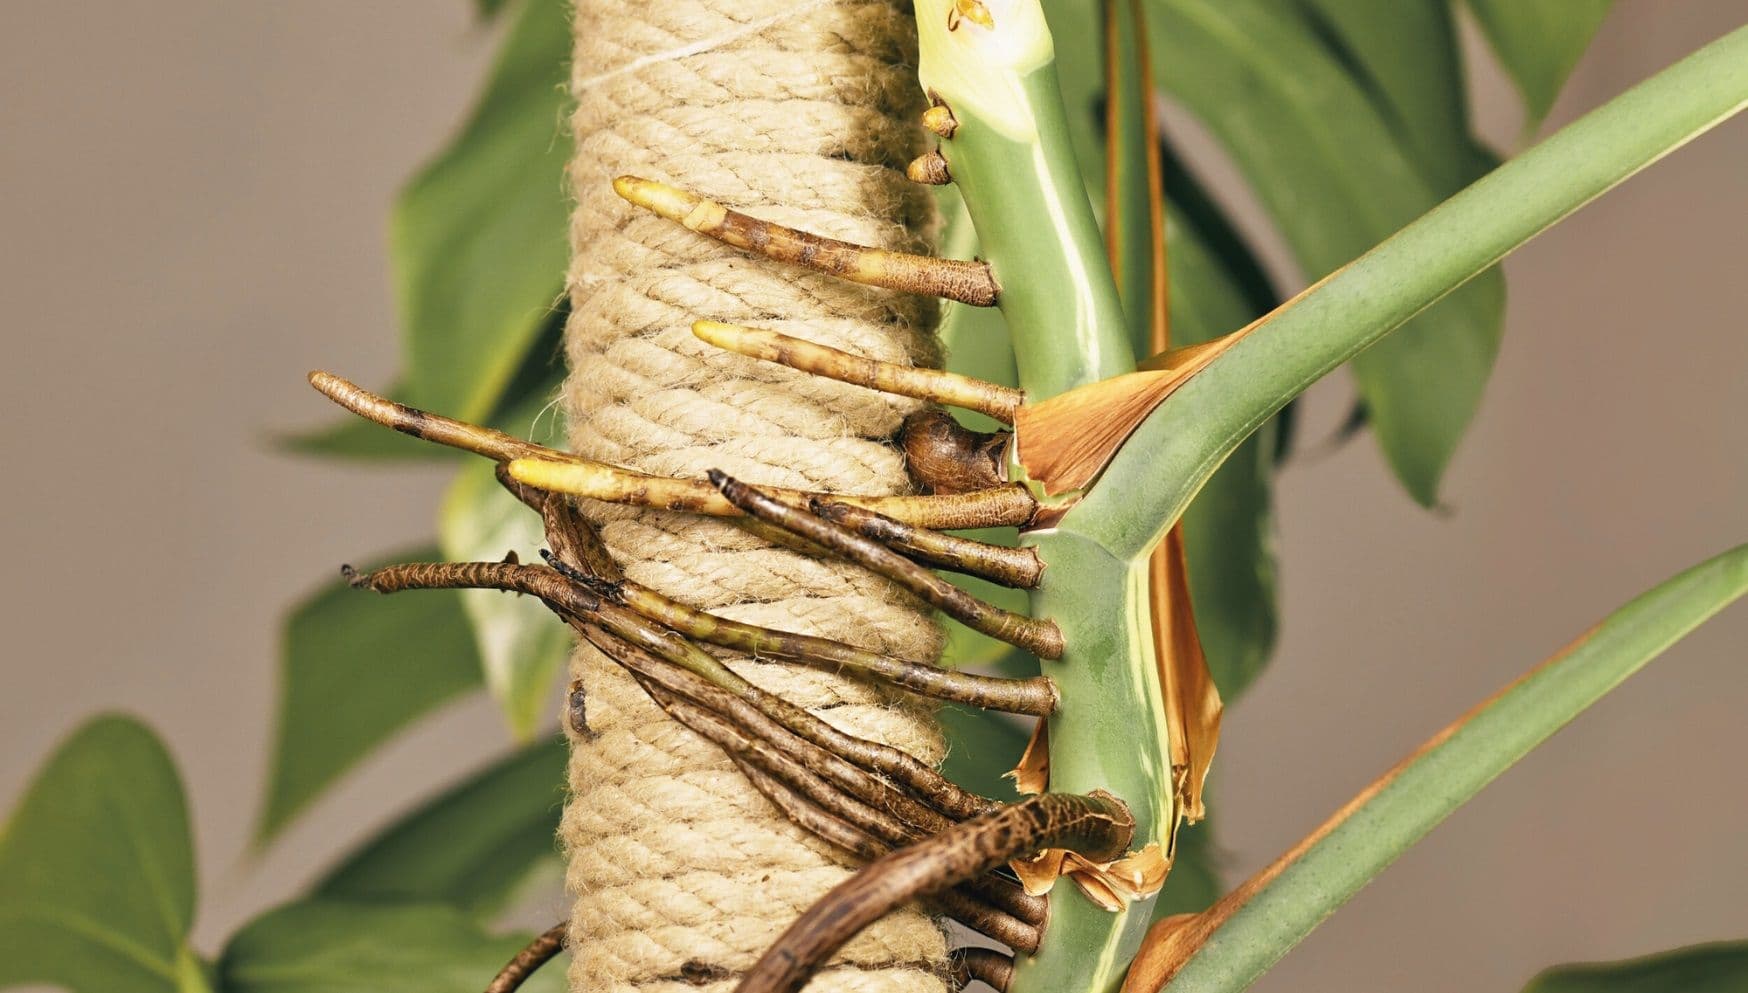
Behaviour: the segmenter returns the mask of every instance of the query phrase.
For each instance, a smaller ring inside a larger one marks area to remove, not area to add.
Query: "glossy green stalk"
[[[1054,66],[1054,48],[1038,0],[984,0],[989,26],[958,13],[954,0],[918,0],[917,9],[921,47],[919,74],[926,90],[951,110],[957,127],[941,147],[1000,288],[998,302],[1012,338],[1020,385],[1034,401],[1134,369],[1134,357],[1115,281],[1071,144]],[[1050,720],[1050,789],[1062,792],[1107,790],[1127,802],[1137,820],[1136,849],[1155,841],[1166,847],[1175,818],[1170,780],[1170,748],[1150,625],[1145,559],[1117,557],[1068,528],[1025,534],[1050,564],[1031,600],[1031,614],[1057,621],[1068,647],[1061,660],[1041,664],[1061,692],[1061,707]],[[1113,914],[1090,903],[1065,879],[1053,893],[1050,925],[1039,954],[1017,962],[1011,993],[1075,993],[1113,990],[1120,982],[1150,919],[1152,898]]]
[[[1143,553],[1160,539],[1211,474],[1245,437],[1311,384],[1570,213],[1748,105],[1748,28],[1739,28],[1614,99],[1495,170],[1283,307],[1158,407],[1117,454],[1097,484],[1059,524],[1094,539],[1120,559]]]
[[[952,137],[943,139],[940,148],[972,218],[984,258],[992,265],[1000,290],[998,303],[1011,331],[1021,387],[1036,401],[1134,368],[1134,356],[1124,332],[1124,319],[1102,240],[1070,142],[1053,61],[1054,49],[1037,0],[986,2],[993,28],[957,13],[954,0],[921,0],[917,4],[920,46],[919,77],[925,89],[950,109],[958,125]]]

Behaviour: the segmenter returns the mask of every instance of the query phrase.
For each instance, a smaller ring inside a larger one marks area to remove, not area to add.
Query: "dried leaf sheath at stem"
[[[894,581],[974,630],[1010,643],[1045,658],[1059,658],[1063,651],[1061,634],[1053,623],[1010,612],[977,599],[875,542],[840,527],[813,514],[790,507],[755,488],[739,482],[714,469],[708,476],[726,499],[749,514],[792,531]]]
[[[736,993],[796,993],[828,957],[863,928],[903,904],[983,874],[1007,862],[1049,848],[1070,848],[1097,862],[1116,858],[1130,844],[1135,822],[1122,802],[1107,794],[1080,795],[1048,794],[1015,803],[958,825],[927,840],[884,856],[835,888],[799,918],[745,976]]]
[[[987,264],[893,252],[827,238],[753,218],[701,196],[662,183],[624,175],[614,181],[614,190],[625,200],[704,235],[779,262],[812,269],[858,283],[922,295],[940,297],[975,306],[994,306],[998,288]]]

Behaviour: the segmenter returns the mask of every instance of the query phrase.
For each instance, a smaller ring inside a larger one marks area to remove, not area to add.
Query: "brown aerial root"
[[[1063,651],[1062,633],[1054,623],[1008,611],[968,594],[921,566],[875,542],[809,512],[788,505],[715,469],[708,476],[726,499],[750,515],[786,529],[828,549],[847,560],[891,579],[932,605],[977,631],[1050,659],[1060,658]]]
[[[950,139],[957,133],[958,121],[948,106],[943,103],[936,103],[923,112],[922,121],[925,128],[940,137]]]
[[[817,498],[810,503],[810,510],[824,519],[927,565],[985,579],[1011,588],[1030,589],[1037,587],[1045,566],[1034,548],[1000,546],[914,526],[861,507]]]
[[[735,517],[742,513],[707,480],[658,477],[575,458],[558,461],[542,457],[512,460],[507,467],[512,478],[536,488],[609,502],[722,517]],[[768,494],[795,507],[804,507],[816,496],[871,509],[915,526],[941,531],[1024,525],[1031,520],[1038,503],[1018,485],[1005,485],[971,493],[931,496],[860,496],[818,493],[772,487]]]
[[[487,986],[484,993],[512,993],[520,988],[533,973],[550,960],[562,949],[569,922],[561,921],[538,936],[512,958]]]
[[[955,980],[962,988],[972,982],[981,982],[1001,993],[1006,993],[1012,978],[1014,959],[993,949],[967,947],[954,950],[951,954],[951,966]]]
[[[802,372],[888,393],[981,412],[1005,423],[1011,423],[1016,409],[1025,399],[1020,390],[949,372],[880,361],[773,331],[702,319],[691,326],[694,334],[703,341],[736,354],[787,366]]]
[[[897,659],[828,639],[780,631],[723,618],[681,603],[639,584],[625,581],[597,586],[602,595],[626,605],[640,615],[695,640],[758,655],[771,655],[811,665],[828,667],[895,685],[930,697],[1003,712],[1042,716],[1054,712],[1058,694],[1045,676],[1017,679],[958,672],[926,663]]]
[[[937,150],[932,150],[908,162],[906,170],[906,177],[914,182],[925,185],[946,185],[952,181],[949,167],[946,158]]]
[[[1125,804],[1107,793],[1086,795],[1052,794],[1029,798],[957,825],[919,843],[885,855],[833,889],[795,921],[742,979],[736,993],[796,993],[831,954],[871,923],[904,904],[943,891],[1006,863],[1052,847],[1070,849],[1093,861],[1113,860],[1126,849],[1133,835],[1134,821]]]
[[[936,296],[976,306],[994,306],[999,291],[988,264],[886,251],[819,236],[751,217],[701,196],[660,182],[624,175],[614,181],[614,190],[625,200],[698,233],[785,264],[807,268],[857,283],[928,296]]]
[[[314,371],[307,376],[311,385],[338,405],[366,419],[410,436],[481,455],[502,462],[524,458],[535,458],[565,461],[574,458],[567,453],[528,442],[496,430],[471,424],[428,412],[393,401],[371,392],[339,376],[323,371]]]

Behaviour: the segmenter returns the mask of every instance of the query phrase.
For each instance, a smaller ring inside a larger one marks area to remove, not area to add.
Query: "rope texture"
[[[574,448],[584,455],[663,475],[695,477],[714,467],[751,482],[853,493],[901,493],[909,484],[890,438],[914,404],[716,351],[690,335],[690,322],[702,317],[753,324],[889,361],[935,363],[935,303],[773,266],[631,208],[610,190],[613,177],[629,173],[682,186],[759,216],[851,241],[910,251],[929,251],[936,223],[930,194],[903,178],[903,165],[923,150],[912,22],[904,0],[582,0],[576,13],[574,211],[565,400]],[[572,660],[572,675],[587,689],[590,737],[574,736],[562,833],[573,895],[571,989],[593,993],[724,991],[802,911],[855,867],[790,824],[709,743],[666,718],[623,672],[585,647]],[[684,601],[743,621],[833,638],[915,660],[938,658],[942,635],[925,609],[887,582],[854,567],[773,547],[722,521],[603,505],[585,507],[630,578]],[[815,670],[736,658],[736,671],[850,731],[938,763],[945,749],[929,710],[917,702]],[[851,942],[808,987],[815,993],[942,993],[948,988],[945,937],[935,922],[914,908],[888,917]]]

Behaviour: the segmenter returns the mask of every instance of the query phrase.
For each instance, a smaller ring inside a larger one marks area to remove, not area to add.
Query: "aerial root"
[[[1020,390],[941,370],[896,364],[861,356],[774,331],[702,319],[691,326],[695,336],[719,348],[756,359],[783,365],[806,373],[884,392],[980,412],[1010,425],[1025,396]]]
[[[1028,798],[957,825],[930,838],[882,857],[834,888],[798,918],[752,967],[737,988],[737,993],[796,993],[831,954],[871,923],[908,902],[942,892],[1010,861],[1050,848],[1070,849],[1098,862],[1119,856],[1132,840],[1135,823],[1125,804],[1108,794],[1096,793],[1088,795],[1049,794]]]
[[[512,993],[520,988],[533,973],[550,960],[562,949],[569,924],[569,920],[559,922],[538,936],[512,958],[487,986],[484,993]]]
[[[1063,648],[1061,631],[1053,622],[1010,612],[971,595],[886,547],[808,511],[790,505],[756,488],[738,481],[714,469],[708,477],[727,500],[750,515],[790,531],[882,576],[889,578],[933,606],[978,631],[1048,659],[1061,658]]]
[[[625,200],[698,233],[776,261],[836,276],[851,282],[927,296],[939,297],[976,306],[994,306],[999,291],[988,263],[938,258],[883,250],[823,237],[752,217],[701,196],[663,183],[624,175],[614,181],[614,190]]]

